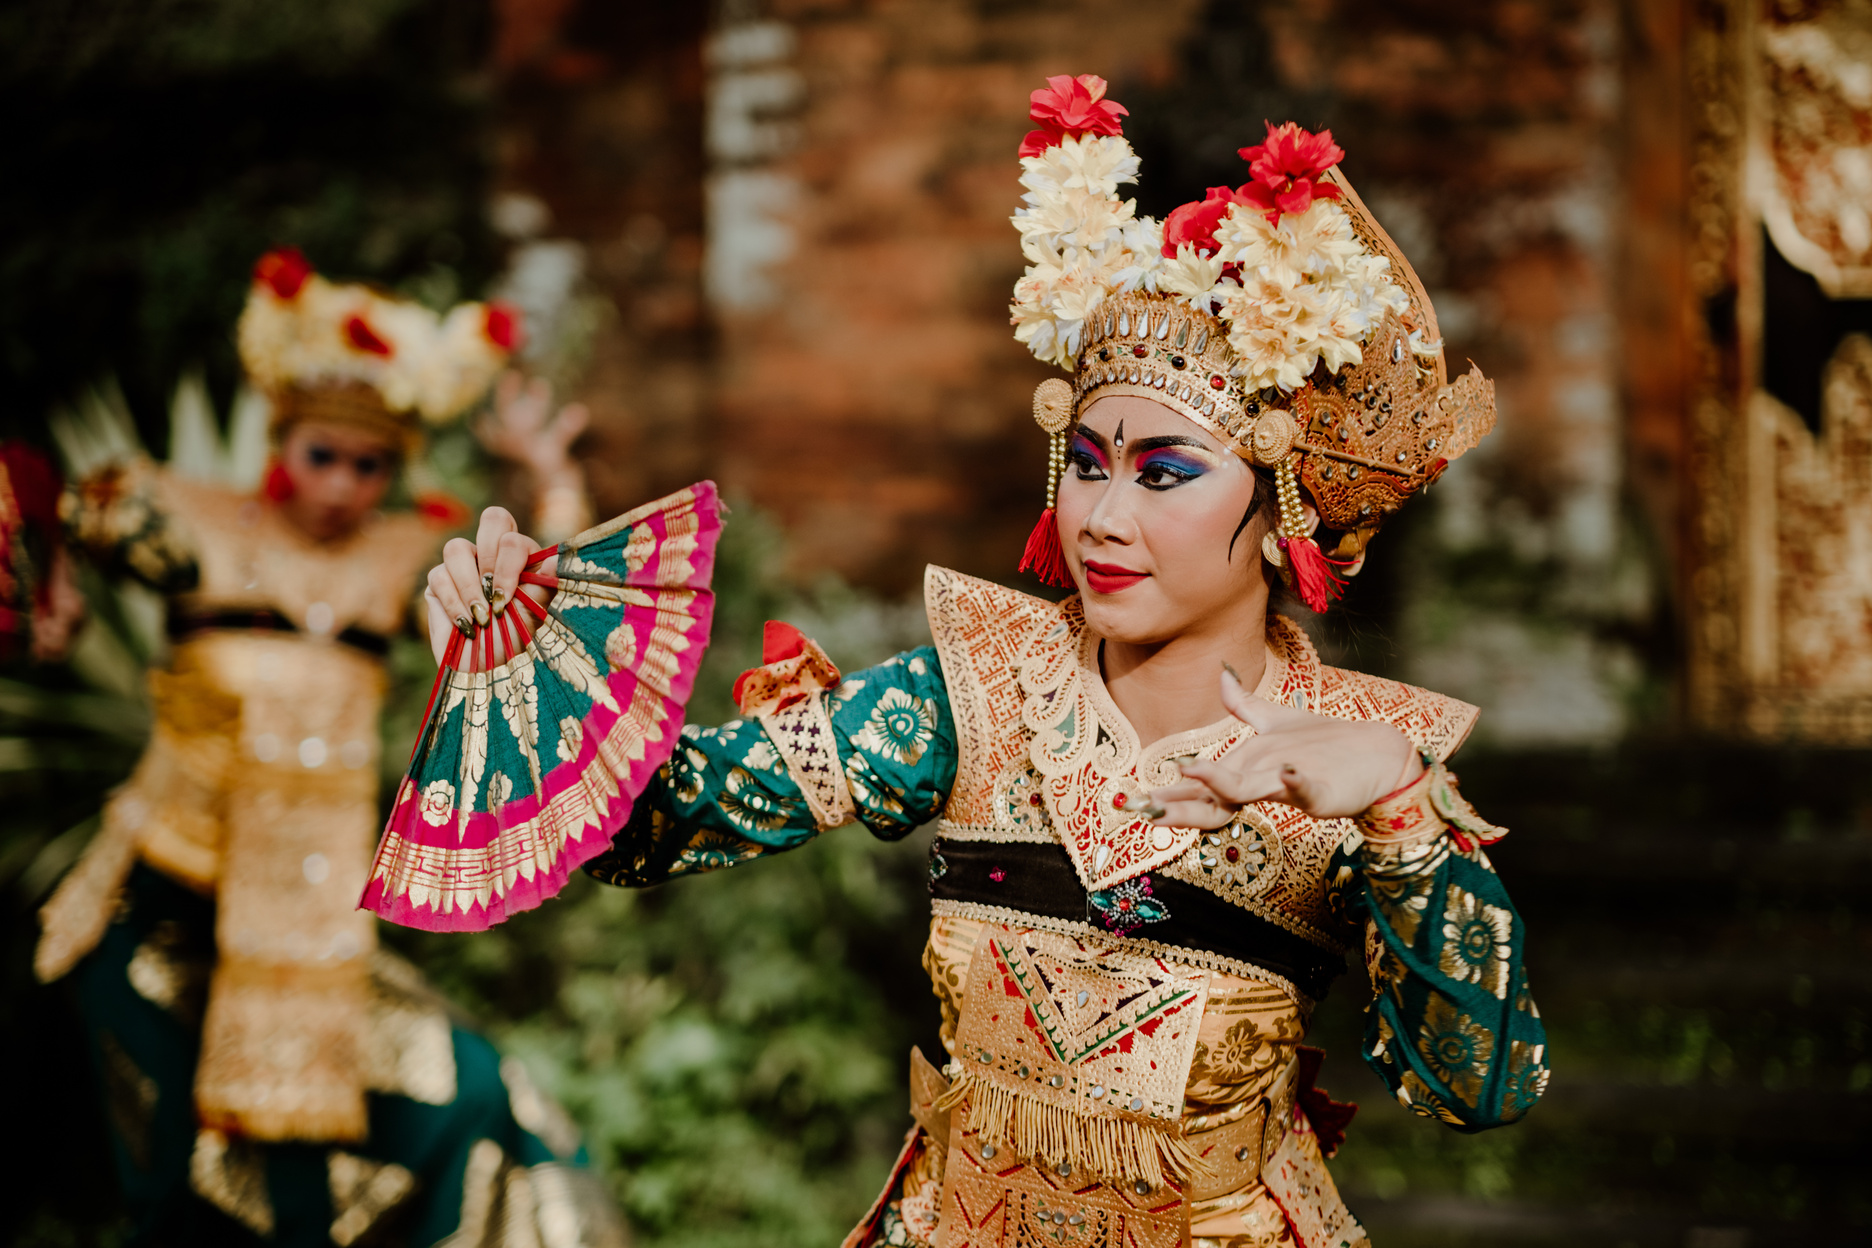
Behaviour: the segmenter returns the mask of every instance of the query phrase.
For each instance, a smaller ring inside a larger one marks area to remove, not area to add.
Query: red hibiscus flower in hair
[[[1239,155],[1250,163],[1251,181],[1238,189],[1242,199],[1266,210],[1269,221],[1277,225],[1280,215],[1305,213],[1316,198],[1339,199],[1341,190],[1323,176],[1343,159],[1344,151],[1333,142],[1330,129],[1313,134],[1290,121],[1276,128],[1270,121],[1263,144],[1239,149]]]
[[[266,284],[278,298],[288,301],[297,295],[313,272],[313,268],[298,249],[289,247],[269,251],[255,263],[254,281]]]
[[[346,340],[354,348],[365,353],[386,357],[393,355],[393,347],[376,332],[362,315],[354,314],[344,323],[343,329]]]
[[[521,314],[517,308],[501,300],[488,303],[485,311],[484,332],[489,341],[500,350],[511,353],[518,348],[524,338]]]
[[[1193,246],[1199,255],[1210,256],[1217,250],[1215,234],[1230,207],[1239,197],[1228,187],[1211,187],[1204,200],[1187,203],[1173,210],[1165,220],[1162,253],[1165,257],[1176,257],[1180,245],[1188,243]]]
[[[1128,109],[1104,98],[1109,84],[1102,78],[1091,73],[1076,77],[1061,75],[1048,77],[1048,87],[1032,92],[1030,118],[1042,126],[1026,135],[1019,152],[1019,157],[1037,156],[1070,134],[1122,135],[1120,118],[1128,115]]]

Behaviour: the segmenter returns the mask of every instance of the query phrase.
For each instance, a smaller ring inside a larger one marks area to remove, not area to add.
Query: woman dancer
[[[261,259],[238,336],[244,367],[272,401],[276,458],[257,496],[189,481],[145,461],[113,465],[73,487],[62,506],[71,539],[98,562],[168,595],[172,659],[150,675],[156,720],[150,745],[131,778],[105,805],[101,833],[46,907],[36,967],[42,979],[71,978],[103,1089],[114,1156],[139,1243],[257,1242],[310,1245],[392,1242],[535,1243],[541,1217],[587,1244],[619,1242],[615,1212],[586,1170],[576,1129],[482,1038],[458,1025],[413,967],[377,948],[373,919],[355,908],[377,819],[381,710],[389,636],[406,625],[422,568],[460,506],[416,489],[417,512],[377,511],[399,468],[421,451],[424,427],[452,420],[481,399],[506,361],[519,327],[502,307],[465,303],[443,317],[360,286],[326,283],[293,251]],[[589,522],[567,447],[583,423],[579,410],[545,422],[546,394],[503,382],[497,439],[539,476],[545,523],[573,530]]]
[[[779,853],[854,820],[887,839],[940,819],[929,875],[934,899],[925,963],[943,1010],[944,1067],[911,1057],[915,1125],[883,1194],[846,1244],[1352,1245],[1366,1241],[1323,1166],[1351,1114],[1312,1086],[1319,1054],[1299,1047],[1313,1006],[1356,952],[1371,982],[1363,1055],[1404,1107],[1467,1131],[1519,1119],[1545,1088],[1544,1037],[1521,964],[1523,927],[1482,847],[1502,834],[1464,803],[1443,763],[1473,727],[1475,708],[1424,690],[1323,665],[1300,629],[1269,606],[1278,581],[1323,611],[1383,520],[1492,426],[1492,388],[1476,371],[1448,385],[1433,312],[1418,280],[1340,174],[1332,138],[1284,125],[1244,152],[1250,179],[1152,222],[1116,194],[1138,169],[1102,80],[1088,75],[1036,91],[1016,221],[1030,265],[1012,305],[1017,338],[1073,376],[1040,383],[1034,413],[1053,441],[1048,503],[1022,565],[1078,592],[1057,603],[932,567],[925,586],[935,644],[843,678],[816,644],[770,624],[765,664],[736,685],[743,717],[720,728],[690,727],[590,872],[637,887]],[[488,512],[477,543],[451,542],[430,578],[432,635],[439,656],[451,622],[511,599],[532,546],[503,512]]]

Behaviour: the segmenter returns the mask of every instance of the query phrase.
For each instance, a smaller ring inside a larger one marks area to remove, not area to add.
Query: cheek
[[[1099,496],[1098,492],[1106,483],[1081,481],[1070,468],[1059,482],[1056,493],[1056,514],[1062,539],[1077,533],[1096,504]],[[1075,543],[1067,539],[1065,546],[1070,551]]]
[[[1231,559],[1230,542],[1253,495],[1248,491],[1227,488],[1228,483],[1217,481],[1212,489],[1207,479],[1156,497],[1157,504],[1143,519],[1144,536],[1156,560],[1166,568],[1175,567],[1212,577],[1225,574],[1231,567],[1239,569],[1249,529],[1235,543]]]

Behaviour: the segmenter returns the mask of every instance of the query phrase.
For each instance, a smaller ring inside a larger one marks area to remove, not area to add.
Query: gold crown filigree
[[[1239,438],[1250,413],[1238,381],[1231,374],[1234,361],[1225,326],[1218,319],[1162,296],[1137,291],[1109,299],[1088,319],[1074,380],[1078,412],[1103,395],[1133,394],[1166,404],[1228,442]]]

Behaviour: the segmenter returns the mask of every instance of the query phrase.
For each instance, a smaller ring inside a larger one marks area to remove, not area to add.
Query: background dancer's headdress
[[[1332,570],[1359,571],[1368,541],[1387,517],[1494,427],[1493,385],[1475,367],[1450,385],[1433,309],[1415,273],[1336,167],[1343,154],[1329,134],[1269,124],[1264,143],[1241,149],[1251,178],[1239,188],[1217,187],[1157,223],[1117,196],[1118,186],[1136,181],[1140,162],[1120,131],[1124,107],[1106,99],[1104,79],[1056,76],[1032,95],[1035,129],[1020,149],[1024,206],[1013,217],[1029,264],[1010,305],[1017,340],[1074,375],[1071,383],[1049,378],[1035,391],[1035,418],[1052,438],[1047,506],[1020,564],[1058,587],[1070,584],[1052,512],[1069,429],[1089,403],[1107,394],[1135,394],[1172,407],[1275,475],[1281,515],[1263,550],[1312,610],[1323,612],[1342,587]],[[1299,491],[1303,485],[1335,538],[1330,561],[1306,530]]]
[[[248,377],[273,401],[275,430],[298,419],[332,420],[379,430],[409,447],[419,443],[424,426],[439,426],[456,419],[484,396],[520,341],[519,315],[504,304],[461,303],[444,315],[364,285],[326,281],[295,248],[266,253],[256,264],[250,294],[238,327],[238,347]]]

